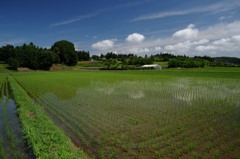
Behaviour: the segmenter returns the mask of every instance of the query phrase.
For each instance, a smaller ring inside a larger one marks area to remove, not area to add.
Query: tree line
[[[70,42],[65,40],[61,40],[54,43],[50,49],[44,48],[40,48],[33,44],[32,42],[28,44],[23,44],[22,46],[18,46],[14,47],[13,45],[9,45],[3,46],[0,49],[0,61],[5,61],[11,68],[16,69],[19,67],[27,67],[34,70],[49,70],[53,63],[54,64],[64,64],[70,66],[76,65],[78,61],[86,60],[86,61],[90,60],[90,56],[89,52],[83,51],[76,51],[73,43]]]
[[[168,67],[172,68],[177,67],[189,68],[200,67],[210,66],[219,67],[235,67],[240,66],[240,59],[236,57],[219,57],[201,56],[197,56],[191,57],[184,55],[175,55],[168,53],[163,53],[147,56],[146,54],[144,57],[135,55],[130,53],[128,54],[117,54],[110,52],[109,53],[98,55],[100,56],[94,55],[93,54],[92,59],[105,62],[106,67],[112,68],[117,67],[125,67],[131,65],[139,66],[142,65],[147,64],[151,64],[154,62],[168,62]]]
[[[80,61],[90,61],[88,60],[102,61],[104,68],[109,69],[121,68],[126,69],[141,66],[147,64],[151,64],[155,62],[168,62],[168,67],[179,67],[190,68],[194,67],[217,66],[224,66],[233,67],[240,66],[240,59],[235,57],[221,57],[199,56],[189,57],[185,55],[175,55],[168,53],[163,53],[152,55],[139,56],[135,54],[130,53],[126,54],[118,54],[111,52],[104,54],[96,55],[92,55],[90,58],[90,53],[87,51],[76,51],[73,43],[66,40],[61,40],[54,43],[51,48],[41,48],[31,43],[20,46],[7,45],[0,48],[0,61],[4,61],[9,64],[10,68],[16,69],[19,67],[27,67],[34,70],[49,70],[53,64],[64,64],[68,66],[72,66],[76,65]]]

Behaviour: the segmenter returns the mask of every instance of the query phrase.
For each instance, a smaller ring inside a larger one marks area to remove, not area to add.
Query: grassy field
[[[42,107],[55,124],[62,128],[75,145],[79,146],[83,150],[92,157],[99,158],[233,158],[240,159],[240,72],[239,68],[204,68],[202,69],[168,69],[160,71],[94,71],[42,72],[16,73],[12,75],[18,83],[23,88],[39,107]]]

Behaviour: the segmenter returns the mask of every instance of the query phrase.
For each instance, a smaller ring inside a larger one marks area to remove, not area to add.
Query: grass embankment
[[[40,159],[47,158],[51,158],[51,159],[55,158],[59,159],[62,158],[66,159],[67,158],[71,159],[78,158],[78,159],[85,158],[89,158],[85,154],[73,145],[69,139],[64,133],[64,132],[57,127],[47,116],[41,108],[35,105],[31,99],[27,94],[21,87],[13,78],[14,77],[9,77],[10,84],[12,89],[17,106],[19,107],[18,110],[19,117],[22,124],[23,130],[28,142],[29,146],[32,147],[35,156]]]
[[[11,150],[12,151],[7,153],[9,158],[13,157],[14,158],[18,159],[19,158],[23,158],[23,154],[19,151],[17,147],[17,143],[14,137],[14,135],[13,133],[17,134],[17,132],[13,132],[13,131],[10,125],[10,121],[7,114],[7,109],[9,109],[10,105],[9,106],[10,95],[8,90],[9,86],[9,84],[6,79],[3,84],[2,90],[2,94],[6,95],[5,96],[5,99],[2,101],[4,102],[3,109],[3,118],[5,125],[6,136],[7,140],[9,143],[9,147]],[[11,120],[13,120],[12,117]]]

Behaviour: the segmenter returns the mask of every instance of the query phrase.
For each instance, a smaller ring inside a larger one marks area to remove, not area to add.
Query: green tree
[[[8,59],[7,63],[8,63],[10,67],[13,67],[11,68],[16,70],[19,66],[20,68],[20,63],[18,59],[16,58],[12,58],[12,57]]]
[[[87,52],[83,50],[81,51],[77,51],[78,56],[78,60],[81,61],[89,61],[90,60],[90,56],[89,52]]]
[[[66,40],[63,40],[55,42],[53,46],[52,45],[52,50],[56,53],[57,53],[60,59],[60,62],[69,66],[71,66],[76,65],[78,61],[78,57],[74,47],[74,44]]]
[[[41,49],[38,54],[37,56],[38,64],[38,69],[47,70],[49,70],[53,63],[56,63],[54,62],[58,61],[58,57],[55,53],[50,50],[45,49]]]
[[[23,44],[23,46],[17,47],[16,48],[16,57],[18,60],[21,67],[27,67],[31,69],[36,69],[38,68],[37,64],[38,65],[37,55],[39,51],[39,49],[32,43],[28,44],[27,46],[27,44]]]
[[[5,45],[7,46],[3,46],[0,50],[0,61],[6,61],[10,58],[14,56],[15,56],[14,46],[10,45]]]
[[[39,48],[32,43],[28,44],[24,44],[21,46],[17,46],[14,51],[14,56],[11,56],[7,61],[7,62],[11,68],[16,69],[19,67],[27,67],[31,69],[37,70],[38,69],[43,70],[47,70],[51,67],[53,63],[55,63],[59,62],[59,58],[57,54],[50,50],[46,49]]]

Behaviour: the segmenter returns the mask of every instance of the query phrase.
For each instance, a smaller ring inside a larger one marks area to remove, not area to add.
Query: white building
[[[162,67],[158,64],[151,64],[147,65],[143,65],[142,68],[147,68],[152,69],[150,68],[157,69],[162,69]]]

